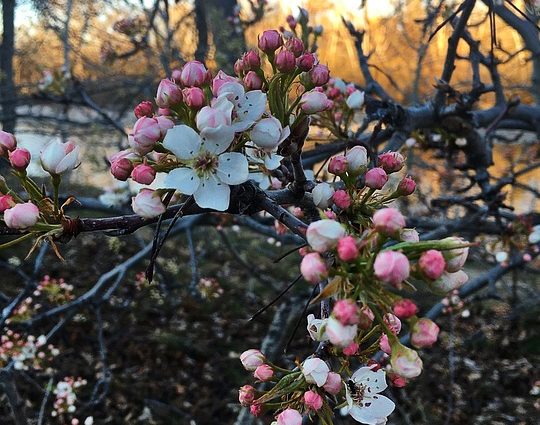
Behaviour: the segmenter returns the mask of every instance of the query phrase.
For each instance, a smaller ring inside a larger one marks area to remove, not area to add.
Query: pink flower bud
[[[344,237],[346,233],[345,230],[341,224],[333,220],[319,220],[310,224],[306,233],[307,240],[312,249],[318,252],[324,252],[335,247],[340,239]]]
[[[183,85],[189,87],[197,86],[198,87],[208,82],[210,74],[206,68],[201,62],[197,61],[190,61],[185,64],[182,69],[180,77],[180,80]]]
[[[136,166],[133,170],[131,174],[132,179],[136,182],[141,184],[148,185],[150,184],[155,180],[156,172],[153,167],[143,163]]]
[[[393,309],[394,314],[401,319],[407,319],[417,314],[418,308],[416,304],[412,300],[408,299],[401,299],[394,304]]]
[[[328,169],[329,172],[338,176],[343,174],[346,172],[348,164],[346,157],[343,155],[338,155],[333,157],[332,157],[329,162]]]
[[[142,155],[146,154],[152,150],[155,144],[161,137],[161,130],[156,118],[149,118],[145,116],[138,119],[133,128],[132,133],[132,137],[130,140],[130,146],[137,152]]]
[[[293,53],[285,49],[281,49],[275,56],[274,63],[276,67],[279,71],[284,73],[288,73],[294,70],[296,65],[295,62],[295,57]]]
[[[7,152],[15,149],[17,145],[15,137],[10,133],[3,131],[0,130],[0,155],[7,155]]]
[[[357,246],[356,241],[353,236],[347,236],[342,238],[338,241],[337,250],[339,259],[346,262],[350,262],[354,261],[358,257],[359,251]]]
[[[388,372],[387,375],[388,380],[389,379],[390,383],[393,387],[400,388],[404,388],[407,384],[407,380],[403,377],[397,374],[392,372]]]
[[[340,321],[344,325],[351,325],[359,323],[359,310],[357,305],[355,301],[351,299],[343,299],[336,302],[333,308],[332,313],[336,319]]]
[[[332,198],[334,202],[339,208],[344,209],[348,209],[351,204],[351,199],[348,193],[344,190],[339,190],[334,193]]]
[[[153,115],[153,106],[151,102],[149,101],[141,101],[134,109],[134,113],[136,117],[136,118],[140,118],[144,116],[148,117],[152,117]]]
[[[382,189],[388,180],[388,177],[385,171],[381,167],[377,167],[372,169],[368,170],[365,176],[365,182],[366,186],[372,189]]]
[[[181,79],[181,75],[182,71],[181,69],[173,69],[171,75],[171,79],[175,81],[176,83],[180,83]]]
[[[313,67],[316,61],[316,58],[314,54],[308,52],[303,54],[297,58],[296,63],[297,66],[301,71],[306,72],[310,71]]]
[[[402,179],[397,188],[397,192],[399,196],[409,196],[415,191],[416,185],[415,181],[411,178],[410,177],[406,177]]]
[[[338,320],[332,316],[327,320],[326,333],[328,338],[332,344],[342,348],[346,347],[353,342],[356,336],[357,332],[357,325],[344,325]]]
[[[359,320],[358,324],[361,329],[366,330],[370,328],[373,322],[374,318],[374,314],[370,308],[366,305],[365,305],[360,309],[359,314]]]
[[[417,348],[422,348],[432,346],[437,340],[440,328],[432,320],[425,318],[420,318],[414,325],[411,332],[411,344]]]
[[[330,73],[327,66],[320,64],[316,64],[309,72],[312,83],[316,86],[322,86],[328,83],[330,77]]]
[[[39,219],[39,210],[37,206],[30,202],[25,203],[17,204],[10,208],[4,211],[4,221],[7,227],[15,229],[25,229],[31,227],[35,225]]]
[[[117,179],[121,181],[126,181],[130,176],[133,169],[133,164],[129,159],[125,158],[121,158],[114,160],[111,164],[111,174]]]
[[[358,353],[359,345],[359,344],[355,342],[351,342],[347,347],[343,348],[343,354],[347,356],[353,356],[357,354]]]
[[[161,199],[158,192],[147,188],[145,188],[140,190],[140,192],[136,196],[132,198],[132,208],[135,213],[140,216],[144,218],[153,218],[158,216],[166,211],[166,208]]]
[[[423,252],[418,261],[418,265],[422,273],[428,278],[434,280],[438,279],[443,273],[445,269],[446,265],[445,259],[440,251],[432,249],[427,251]]]
[[[168,108],[158,108],[158,113],[157,111],[158,116],[163,116],[167,117],[172,116],[172,111]]]
[[[303,94],[300,101],[300,106],[303,112],[307,114],[313,114],[324,111],[333,107],[333,102],[327,98],[326,94],[313,90]]]
[[[273,54],[277,49],[283,45],[283,40],[280,34],[277,30],[267,30],[262,33],[259,37],[258,42],[258,46],[261,50],[267,54]]]
[[[323,389],[327,392],[332,395],[338,395],[341,390],[343,384],[342,381],[341,376],[337,373],[333,372],[329,372],[327,379],[324,385],[323,384]]]
[[[405,378],[416,378],[422,371],[422,362],[417,352],[400,344],[398,341],[394,344],[392,344],[392,353],[390,362],[394,372]]]
[[[254,371],[266,361],[265,357],[262,352],[256,349],[250,349],[243,352],[240,356],[240,360],[246,370],[250,371]]]
[[[347,152],[345,156],[348,164],[347,171],[351,173],[356,175],[363,172],[367,166],[368,162],[368,157],[366,148],[362,146],[355,146]]]
[[[303,258],[301,262],[300,269],[303,276],[305,280],[313,284],[318,283],[322,279],[328,276],[328,270],[325,262],[322,258],[318,253],[307,253]]]
[[[285,44],[285,48],[293,53],[296,58],[297,58],[302,55],[304,51],[304,47],[303,43],[300,39],[296,37],[291,37],[293,38],[288,39]]]
[[[263,82],[260,76],[254,71],[249,71],[245,76],[243,80],[243,82],[245,86],[248,90],[259,90],[263,87]]]
[[[323,401],[322,397],[316,392],[311,390],[304,393],[304,402],[306,406],[307,407],[315,411],[319,410],[322,406],[323,405]]]
[[[11,166],[15,169],[22,171],[26,169],[30,163],[31,156],[30,152],[26,149],[22,148],[17,148],[8,153]]]
[[[216,76],[212,81],[212,92],[214,96],[218,96],[219,91],[222,85],[229,82],[238,82],[238,79],[232,76],[227,75],[226,73],[220,70]]]
[[[446,270],[451,273],[456,272],[462,269],[468,257],[469,247],[463,248],[458,248],[445,251],[444,255],[446,259]],[[457,237],[450,237],[442,240],[445,242],[453,242],[457,244],[463,243],[467,242],[461,238]]]
[[[336,213],[330,210],[326,210],[325,212],[324,210],[324,214],[328,219],[332,220],[336,220],[337,218],[337,217]]]
[[[49,174],[58,175],[72,170],[80,164],[79,157],[79,147],[72,142],[62,143],[59,141],[52,141],[46,145],[41,153],[40,158],[42,166]]]
[[[374,228],[379,232],[386,235],[391,236],[395,235],[398,232],[405,226],[405,220],[401,213],[397,209],[393,208],[385,208],[379,210],[375,212],[372,219]]]
[[[374,263],[374,268],[375,276],[381,281],[392,285],[399,289],[403,281],[409,277],[410,269],[408,258],[403,253],[392,251],[383,251],[378,254]]]
[[[11,195],[5,194],[7,195],[1,195],[0,198],[0,213],[2,213],[6,210],[16,205]]]
[[[263,405],[257,403],[253,403],[250,407],[250,412],[253,416],[258,417],[263,413]]]
[[[292,15],[289,15],[286,17],[286,21],[290,28],[290,29],[294,31],[297,25],[297,21],[296,20]]]
[[[297,410],[289,408],[280,413],[277,417],[277,425],[302,425],[302,416]]]
[[[233,67],[234,71],[235,74],[239,77],[241,77],[243,75],[244,69],[244,64],[242,60],[241,59],[237,59]],[[222,72],[221,70],[220,72]]]
[[[248,406],[252,404],[255,399],[255,389],[253,386],[249,385],[243,385],[239,390],[239,400],[240,404],[244,406]]]
[[[379,342],[379,347],[383,352],[387,354],[391,354],[391,347],[389,342],[388,337],[386,334],[382,334],[380,339]]]
[[[201,131],[206,128],[215,128],[224,125],[230,125],[231,121],[230,116],[220,109],[209,106],[205,106],[197,113],[196,120],[197,128]]]
[[[168,79],[162,79],[158,87],[156,97],[156,104],[161,107],[165,107],[169,108],[182,102],[183,98],[181,88],[172,81]]]
[[[402,229],[400,232],[400,240],[406,242],[419,242],[419,236],[418,232],[414,229]]]
[[[202,89],[198,87],[190,87],[182,90],[183,98],[187,106],[191,108],[196,110],[201,109],[205,105],[206,101],[205,95]]]
[[[243,55],[242,59],[243,65],[243,71],[255,71],[261,68],[261,62],[259,54],[254,50],[249,51]]]
[[[378,156],[378,165],[386,171],[387,175],[400,170],[403,168],[405,161],[404,157],[398,152],[386,152]]]
[[[332,87],[327,90],[327,95],[330,99],[335,100],[336,100],[340,99],[342,94],[340,90],[336,87]]]
[[[158,116],[159,117],[155,118],[156,121],[160,131],[160,138],[164,138],[168,130],[174,127],[174,122],[170,119],[164,116]]]
[[[266,364],[262,364],[255,369],[254,376],[255,378],[263,382],[270,380],[273,376],[274,374],[274,370],[270,366]]]
[[[398,335],[401,330],[402,325],[400,319],[396,316],[394,314],[388,313],[384,315],[383,319],[385,323],[393,334]]]

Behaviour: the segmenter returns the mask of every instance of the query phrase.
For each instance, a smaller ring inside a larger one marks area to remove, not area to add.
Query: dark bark
[[[3,26],[2,43],[0,47],[0,102],[2,106],[2,127],[4,131],[10,132],[14,132],[16,123],[16,91],[13,79],[13,67],[14,45],[15,36],[14,29],[14,20],[16,0],[2,0],[2,16]]]
[[[208,32],[207,15],[205,3],[205,0],[195,0],[195,22],[197,30],[198,37],[198,41],[197,48],[195,52],[195,59],[201,62],[205,63],[206,58],[208,51]]]

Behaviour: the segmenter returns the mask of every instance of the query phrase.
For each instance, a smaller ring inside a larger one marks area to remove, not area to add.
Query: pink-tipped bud
[[[338,155],[333,157],[332,157],[329,162],[328,169],[329,172],[338,176],[343,174],[346,172],[348,163],[346,157],[343,155]]]
[[[390,385],[397,388],[402,388],[406,386],[408,382],[407,379],[397,374],[392,372],[388,372],[387,375],[388,380],[390,381]]]
[[[316,86],[322,86],[329,82],[330,74],[329,70],[327,66],[320,64],[316,64],[309,72],[312,83]]]
[[[391,365],[394,372],[405,378],[416,378],[422,371],[422,362],[417,352],[400,344],[399,341],[392,345]]]
[[[250,50],[244,54],[242,58],[243,66],[243,71],[255,71],[261,68],[261,60],[259,54],[254,50]]]
[[[286,17],[286,21],[290,28],[290,29],[294,31],[297,25],[297,21],[296,20],[292,15],[289,15]]]
[[[129,159],[125,158],[122,158],[112,161],[111,166],[111,174],[118,180],[122,181],[126,181],[130,176],[133,169],[133,164]]]
[[[246,89],[251,90],[259,90],[261,89],[263,85],[263,81],[259,75],[254,71],[249,71],[244,77],[243,81],[246,88]]]
[[[182,69],[180,77],[180,81],[184,86],[191,87],[195,86],[199,87],[208,82],[210,75],[204,64],[198,61],[191,61],[186,63]]]
[[[246,406],[250,406],[253,402],[255,399],[255,389],[253,386],[249,385],[243,385],[239,390],[239,401],[241,405]]]
[[[304,51],[304,47],[303,43],[300,39],[296,37],[291,37],[293,38],[288,39],[286,43],[285,44],[285,48],[293,53],[296,58],[300,57],[302,55]]]
[[[306,406],[307,407],[312,410],[316,411],[320,409],[323,405],[323,401],[322,397],[316,392],[311,390],[304,393],[304,402]]]
[[[336,319],[340,321],[344,325],[351,325],[359,323],[359,310],[357,305],[355,301],[351,299],[343,299],[336,302],[333,308],[332,313]]]
[[[158,108],[157,115],[159,116],[163,116],[167,117],[172,116],[172,111],[168,108]]]
[[[289,408],[280,413],[277,417],[277,425],[302,425],[302,420],[303,422],[302,415],[297,410]]]
[[[140,118],[144,116],[147,117],[152,117],[153,115],[153,106],[152,102],[148,101],[141,101],[134,109],[134,113],[136,117],[136,118]]]
[[[12,196],[7,194],[5,195],[1,195],[0,198],[0,213],[2,213],[6,210],[16,205]]]
[[[328,270],[325,262],[321,256],[317,253],[309,253],[304,256],[300,266],[301,272],[305,280],[313,284],[318,283],[322,279],[328,276]]]
[[[431,347],[437,340],[440,328],[435,324],[432,320],[425,318],[420,318],[414,325],[412,329],[411,336],[411,341],[412,345],[418,348]]]
[[[26,169],[30,163],[31,157],[30,153],[27,149],[21,148],[17,148],[10,152],[9,153],[9,160],[12,167],[17,170],[22,171]]]
[[[263,413],[263,405],[257,403],[253,403],[250,407],[250,412],[253,416],[258,417]]]
[[[15,149],[17,145],[15,137],[10,133],[3,131],[0,130],[0,155],[7,155],[7,152],[11,151]]]
[[[382,334],[380,339],[379,342],[379,347],[383,352],[387,354],[391,354],[391,347],[389,342],[388,337],[386,334]]]
[[[372,324],[375,317],[373,311],[366,305],[365,305],[360,309],[359,314],[359,320],[358,325],[360,328],[365,330],[370,328]]]
[[[357,246],[356,241],[353,236],[347,236],[342,238],[338,241],[337,248],[338,256],[341,260],[346,262],[350,262],[354,261],[358,257],[359,251]]]
[[[401,299],[394,304],[393,309],[394,314],[401,319],[407,319],[417,314],[418,308],[416,304],[412,300],[408,299]]]
[[[426,277],[430,279],[435,280],[442,276],[446,266],[446,262],[441,252],[433,249],[423,252],[418,262],[418,265],[421,271]]]
[[[388,313],[384,315],[383,319],[385,323],[392,333],[395,335],[399,334],[401,330],[402,326],[401,322],[399,318],[393,314],[389,313]]]
[[[363,146],[355,146],[347,152],[345,156],[347,161],[347,171],[352,174],[357,175],[363,172],[367,166],[368,162],[368,156],[367,149]]]
[[[145,188],[140,190],[139,194],[135,197],[132,198],[132,208],[135,213],[140,216],[144,218],[153,218],[158,216],[162,214],[166,211],[166,208],[162,201],[159,192],[151,189]]]
[[[180,83],[181,81],[181,79],[182,69],[174,69],[171,74],[171,77],[176,83]]]
[[[329,372],[325,384],[323,385],[323,389],[327,392],[332,395],[336,395],[340,392],[343,385],[343,383],[341,377],[338,373],[333,372]]]
[[[150,184],[155,180],[156,172],[153,167],[143,163],[136,166],[133,170],[131,174],[132,179],[138,183],[146,185]]]
[[[334,202],[339,208],[344,209],[348,209],[351,204],[351,199],[348,193],[344,190],[336,190],[338,191],[334,192],[333,197],[332,196]]]
[[[288,50],[282,49],[276,55],[274,61],[275,66],[279,71],[284,73],[288,73],[294,70],[296,65],[295,60],[294,54]]]
[[[374,228],[379,232],[389,236],[393,236],[398,232],[405,227],[405,220],[403,216],[397,209],[393,208],[386,208],[379,210],[374,214],[372,219]]]
[[[260,350],[254,349],[250,349],[243,352],[240,356],[240,360],[246,370],[250,371],[254,371],[266,361],[265,357]]]
[[[258,42],[258,46],[261,50],[267,54],[273,54],[277,49],[283,45],[283,40],[281,34],[276,30],[265,30],[262,35],[259,36]]]
[[[182,102],[183,98],[182,92],[179,86],[172,81],[168,79],[162,79],[158,87],[156,97],[156,104],[160,107],[165,107],[169,108]]]
[[[357,354],[360,346],[359,345],[359,344],[355,342],[351,342],[349,345],[344,348],[343,349],[343,354],[347,356],[353,356]]]
[[[160,126],[156,118],[149,118],[145,116],[139,118],[135,124],[132,131],[132,137],[130,140],[131,147],[140,154],[145,154],[151,151],[156,143],[161,137],[161,131]]]
[[[201,88],[197,87],[189,87],[182,90],[184,101],[187,106],[195,110],[201,109],[205,105],[206,101],[204,92]]]
[[[384,169],[379,167],[368,170],[365,176],[365,182],[366,186],[372,189],[382,189],[388,180],[388,176]]]
[[[402,179],[397,188],[397,194],[400,196],[409,196],[415,191],[416,185],[415,181],[411,178],[410,177],[406,177]]]
[[[244,64],[242,60],[243,59],[237,59],[233,67],[234,71],[234,72],[238,77],[242,77],[244,70]]]
[[[327,98],[326,94],[313,90],[303,94],[300,101],[300,106],[303,112],[307,114],[313,114],[324,111],[333,107],[333,102]]]
[[[316,61],[316,58],[314,54],[309,52],[303,54],[297,58],[296,63],[296,64],[301,71],[306,72],[310,71],[313,67]]]
[[[395,287],[400,288],[403,281],[409,277],[410,269],[408,258],[403,253],[392,251],[383,251],[378,254],[374,263],[374,269],[375,275],[378,279]]]
[[[266,364],[261,364],[263,365],[258,366],[254,372],[254,377],[259,380],[263,382],[270,380],[274,375],[274,371],[271,366],[270,366]]]
[[[386,172],[388,174],[399,171],[403,168],[405,161],[404,157],[400,153],[396,152],[386,152],[378,156],[378,165],[383,168]]]
[[[37,206],[30,202],[17,204],[10,208],[4,211],[4,221],[7,227],[14,229],[25,229],[31,227],[35,225],[39,219],[39,210]]]

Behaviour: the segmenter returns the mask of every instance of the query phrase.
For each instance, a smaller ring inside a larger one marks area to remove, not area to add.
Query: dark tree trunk
[[[0,101],[2,108],[2,117],[1,121],[3,130],[9,132],[14,132],[16,123],[16,93],[13,76],[14,37],[15,39],[14,28],[14,20],[16,0],[2,0],[2,16],[3,26],[2,43],[0,47]]]
[[[208,30],[207,15],[205,3],[205,0],[195,0],[195,20],[198,36],[198,41],[197,48],[195,52],[195,59],[201,62],[205,63],[208,52]]]

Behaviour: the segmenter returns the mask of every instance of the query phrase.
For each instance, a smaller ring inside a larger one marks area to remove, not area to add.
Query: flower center
[[[216,155],[206,151],[204,151],[196,158],[193,167],[199,177],[205,176],[214,172],[218,165],[218,158]]]
[[[361,407],[363,407],[363,403],[361,403],[364,397],[366,386],[361,384],[358,384],[351,380],[348,380],[347,383],[351,397],[351,398],[355,404],[357,404]]]

